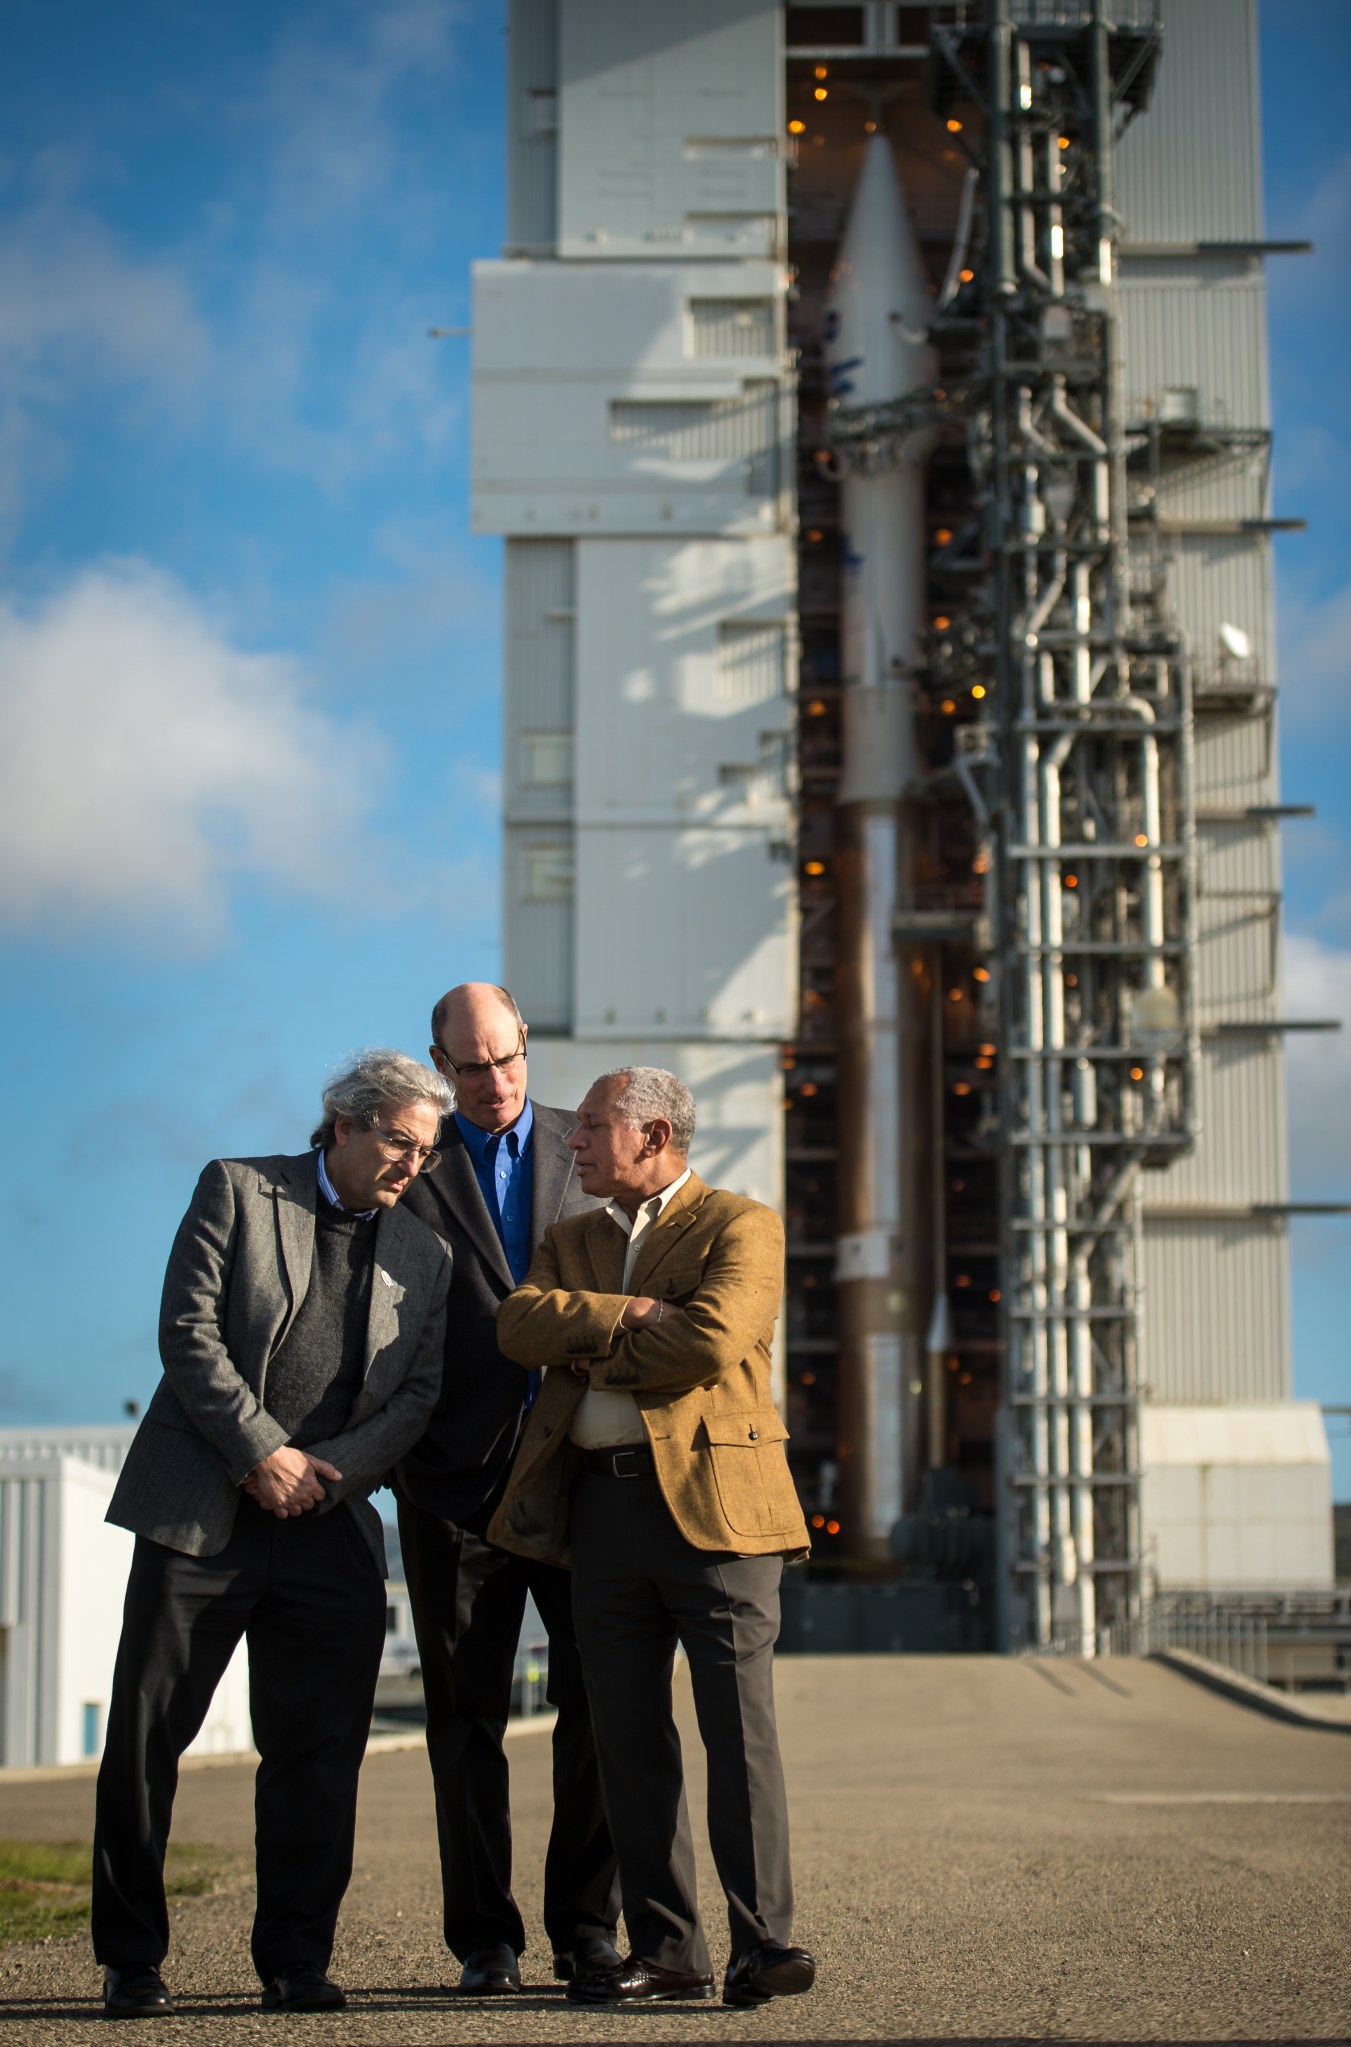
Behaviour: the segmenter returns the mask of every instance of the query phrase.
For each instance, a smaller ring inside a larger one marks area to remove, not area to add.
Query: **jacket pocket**
[[[775,1410],[758,1410],[707,1415],[703,1418],[720,1506],[728,1527],[737,1534],[759,1536],[776,1534],[793,1528],[801,1515],[783,1447],[789,1433]]]

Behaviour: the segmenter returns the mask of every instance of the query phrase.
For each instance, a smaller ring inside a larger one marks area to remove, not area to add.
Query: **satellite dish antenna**
[[[1247,661],[1252,655],[1252,644],[1249,634],[1235,625],[1226,622],[1219,625],[1218,632],[1223,649],[1236,660]]]

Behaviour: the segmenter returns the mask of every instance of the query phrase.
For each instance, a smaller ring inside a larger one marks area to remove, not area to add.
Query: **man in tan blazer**
[[[709,1950],[698,1918],[692,1846],[670,1692],[675,1648],[685,1646],[708,1763],[710,1845],[728,1902],[731,1949],[723,2001],[740,2006],[810,1989],[816,1966],[804,1949],[790,1946],[792,1895],[785,1796],[774,1715],[772,1667],[783,1557],[806,1554],[808,1537],[785,1457],[786,1431],[770,1400],[770,1345],[785,1278],[782,1221],[758,1202],[707,1187],[687,1166],[695,1106],[683,1082],[660,1068],[628,1067],[603,1075],[585,1096],[571,1140],[581,1189],[609,1204],[550,1226],[524,1282],[499,1310],[498,1341],[507,1357],[546,1376],[490,1539],[523,1554],[572,1565],[574,1619],[596,1733],[607,1813],[618,1856],[630,1957],[619,1969],[574,1980],[566,1993],[573,2002],[609,2006],[716,1995]]]

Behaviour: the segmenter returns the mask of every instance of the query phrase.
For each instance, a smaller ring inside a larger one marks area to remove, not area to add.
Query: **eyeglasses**
[[[504,1058],[458,1064],[442,1048],[446,1063],[459,1080],[468,1080],[482,1078],[494,1071],[507,1072],[525,1056],[525,1039],[522,1031],[515,1050]]]
[[[413,1139],[382,1131],[378,1124],[372,1127],[372,1133],[381,1152],[392,1163],[407,1159],[414,1161],[416,1172],[433,1171],[440,1160],[441,1154],[438,1148],[420,1145]]]

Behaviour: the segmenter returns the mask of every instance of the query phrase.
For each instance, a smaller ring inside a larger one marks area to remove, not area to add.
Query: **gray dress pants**
[[[590,1701],[608,1820],[618,1859],[629,1946],[632,1956],[681,1973],[708,1974],[712,1966],[697,1907],[694,1859],[671,1689],[676,1642],[686,1650],[699,1731],[707,1753],[709,1844],[728,1905],[731,1956],[765,1941],[790,1941],[792,1896],[786,1801],[773,1703],[772,1652],[779,1629],[780,1557],[744,1557],[695,1549],[680,1535],[652,1475],[625,1479],[582,1471],[572,1495],[574,1621]]]

